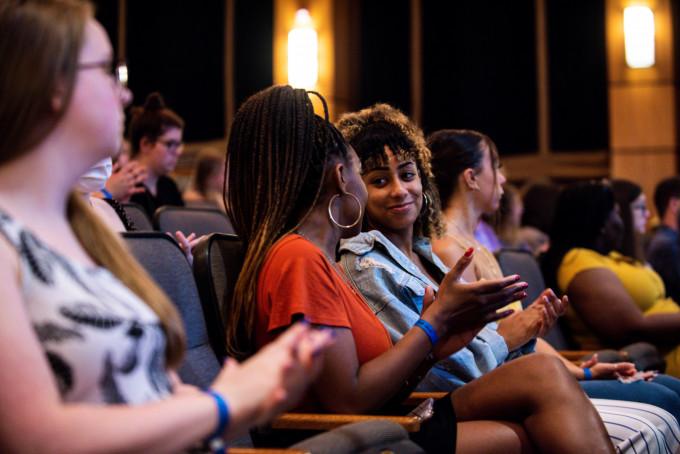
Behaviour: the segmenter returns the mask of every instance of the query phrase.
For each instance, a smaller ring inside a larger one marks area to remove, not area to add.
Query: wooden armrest
[[[287,413],[278,417],[272,422],[271,427],[275,429],[304,430],[330,430],[348,424],[358,422],[374,420],[387,420],[396,423],[400,425],[409,432],[415,432],[420,431],[421,419],[413,416],[388,416],[366,415],[334,414]]]
[[[444,397],[449,393],[446,392],[412,392],[409,397],[404,400],[403,404],[407,406],[417,406],[423,401],[429,398],[436,400],[440,399]]]
[[[588,355],[592,355],[595,351],[587,350],[560,350],[558,353],[562,356],[569,361],[578,361],[584,356]]]
[[[307,454],[308,451],[293,449],[279,449],[257,448],[234,448],[230,447],[228,451],[231,454]]]

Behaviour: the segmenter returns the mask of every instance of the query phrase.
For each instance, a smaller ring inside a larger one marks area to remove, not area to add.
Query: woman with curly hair
[[[431,240],[444,233],[439,198],[430,164],[431,157],[421,130],[397,109],[385,104],[377,104],[370,108],[342,116],[338,124],[340,130],[356,151],[362,163],[362,175],[369,194],[364,221],[364,232],[342,243],[340,250],[343,269],[387,328],[393,340],[398,340],[417,320],[429,298],[428,289],[436,290],[448,268],[432,250]],[[539,333],[539,327],[551,325],[562,304],[552,293],[547,293],[548,303],[539,301],[538,310],[519,311],[517,315],[483,327],[476,335],[471,335],[467,346],[437,364],[420,384],[422,390],[449,390],[460,386],[496,368],[508,360],[534,351],[532,338]],[[508,322],[519,317],[523,324],[512,323],[512,329],[506,329]],[[550,308],[544,312],[541,306],[546,303]]]
[[[245,260],[235,288],[230,315],[230,349],[267,344],[296,319],[304,317],[310,324],[327,327],[335,333],[335,344],[324,354],[322,370],[304,407],[344,413],[377,411],[401,402],[438,357],[445,357],[459,348],[465,331],[507,314],[496,310],[523,294],[524,284],[518,283],[518,276],[469,284],[457,280],[471,256],[470,252],[442,279],[438,297],[399,341],[393,343],[384,327],[365,304],[360,294],[349,284],[335,261],[339,240],[359,234],[367,194],[356,154],[333,125],[315,113],[306,91],[278,85],[254,95],[240,107],[231,129],[227,154],[230,186],[228,207],[237,233],[244,240]],[[612,451],[602,424],[594,410],[558,362],[540,357],[521,358],[434,403],[434,417],[422,424],[420,433],[411,435],[429,452],[521,452],[533,445],[545,452]],[[543,386],[551,392],[537,394],[534,387]],[[525,379],[528,375],[536,380],[529,386]]]

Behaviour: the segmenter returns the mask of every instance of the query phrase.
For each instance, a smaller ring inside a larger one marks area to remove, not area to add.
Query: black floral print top
[[[58,384],[63,401],[114,404],[138,404],[163,399],[172,392],[164,361],[165,337],[156,315],[150,308],[106,269],[77,263],[51,249],[18,223],[0,210],[0,233],[18,252],[20,267],[20,284],[27,312]]]

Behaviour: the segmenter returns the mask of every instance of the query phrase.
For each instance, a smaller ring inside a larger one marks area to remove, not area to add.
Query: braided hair
[[[229,314],[224,314],[227,327],[227,351],[236,357],[251,353],[252,334],[255,323],[256,295],[259,272],[269,250],[276,241],[299,226],[317,203],[323,187],[325,171],[332,158],[346,159],[349,147],[338,131],[328,120],[328,112],[325,100],[318,93],[308,92],[319,97],[324,107],[324,118],[315,115],[311,99],[306,91],[288,86],[273,86],[252,96],[239,108],[232,125],[227,147],[227,179],[230,189],[225,193],[226,204],[236,232],[243,242],[245,251],[244,263],[236,283],[231,304],[223,304],[224,309],[229,308]]]

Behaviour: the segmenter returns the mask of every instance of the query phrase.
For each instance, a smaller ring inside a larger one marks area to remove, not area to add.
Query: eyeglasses
[[[638,210],[641,212],[647,212],[649,211],[647,205],[645,204],[638,204],[634,205],[631,205],[631,209],[634,210]]]
[[[184,143],[182,141],[178,141],[173,139],[167,140],[162,140],[158,139],[157,142],[159,142],[163,144],[166,148],[171,150],[176,149],[178,149],[183,146]]]
[[[77,68],[80,70],[101,69],[112,76],[117,83],[123,88],[127,88],[128,82],[128,69],[126,64],[122,62],[115,65],[109,60],[103,60],[105,61],[82,63],[78,64]]]

